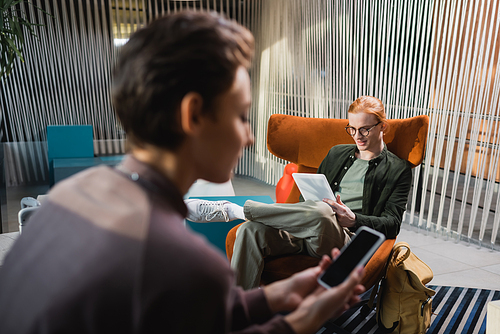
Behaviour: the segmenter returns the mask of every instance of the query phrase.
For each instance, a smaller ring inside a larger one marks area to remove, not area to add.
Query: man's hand
[[[336,200],[324,199],[323,198],[323,202],[329,204],[332,209],[336,214],[337,222],[343,227],[351,227],[355,225],[356,221],[356,216],[341,200],[339,195],[337,195]]]

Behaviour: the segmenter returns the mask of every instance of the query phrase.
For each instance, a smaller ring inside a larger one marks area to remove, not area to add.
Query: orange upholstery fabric
[[[344,131],[348,121],[344,119],[331,119],[307,118],[287,115],[275,114],[270,117],[268,124],[267,144],[269,151],[278,157],[298,165],[298,172],[315,173],[320,164],[332,146],[340,144],[349,144],[354,143],[353,138]],[[389,150],[415,167],[423,161],[426,145],[429,118],[425,114],[411,118],[388,120],[388,128],[384,136],[384,140]],[[267,258],[261,280],[262,285],[288,277],[294,273],[317,264],[319,259],[304,255],[292,255],[280,257]],[[382,245],[365,267],[365,277],[362,283],[367,289],[377,282],[394,244],[396,239],[388,239]],[[229,232],[226,241],[226,248],[228,259],[231,260],[238,225]],[[299,201],[300,193],[295,183],[286,202],[294,203]]]
[[[318,258],[305,255],[290,255],[292,256],[271,257],[265,259],[265,266],[261,278],[261,284],[266,285],[278,280],[284,279],[289,277],[294,273],[299,272],[308,268],[315,266],[320,262]],[[372,257],[365,267],[365,275],[360,283],[368,289],[376,283],[381,276],[385,264],[395,243],[395,239],[388,239],[383,243]],[[230,230],[226,239],[226,249],[228,260],[231,261],[233,253],[233,249],[237,230],[241,223]]]
[[[344,131],[349,121],[345,119],[333,119],[307,118],[287,115],[275,114],[270,117],[268,124],[267,146],[270,152],[278,157],[298,165],[298,172],[315,173],[320,164],[332,146],[340,144],[354,144],[353,138]],[[426,145],[429,118],[425,115],[411,117],[413,118],[388,120],[388,129],[383,137],[388,149],[402,159],[409,161],[412,167],[418,166],[423,161]],[[288,204],[298,202],[300,193],[295,184],[287,200]]]
[[[237,224],[239,225],[234,226],[228,233],[226,237],[226,254],[229,261],[230,262],[232,258],[235,240],[236,238],[236,232],[240,225],[242,224]]]
[[[266,258],[264,270],[261,276],[261,284],[266,285],[278,280],[284,279],[289,277],[294,273],[298,272],[317,265],[320,259],[304,255],[293,255],[287,256]],[[392,250],[396,240],[394,239],[388,239],[383,243],[365,266],[365,274],[361,282],[362,285],[367,289],[373,286],[380,278],[386,262]]]
[[[387,239],[379,248],[365,266],[365,274],[362,280],[361,284],[367,289],[371,288],[382,276],[385,265],[390,255],[396,240],[397,239]]]
[[[298,172],[298,167],[295,163],[290,163],[285,166],[283,175],[277,184],[275,192],[276,196],[276,203],[286,203],[291,190],[295,183],[292,174]]]

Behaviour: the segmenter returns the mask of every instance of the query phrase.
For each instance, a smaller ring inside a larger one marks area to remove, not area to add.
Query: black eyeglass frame
[[[381,123],[383,122],[379,121],[378,123],[374,125],[369,128],[365,127],[360,127],[362,128],[357,129],[349,125],[345,127],[346,133],[353,137],[357,134],[355,133],[359,131],[359,132],[361,136],[366,137],[368,136],[370,131],[375,127]],[[354,131],[355,132],[351,134],[350,129],[353,129]],[[361,130],[367,131],[366,132],[366,134],[363,134]]]

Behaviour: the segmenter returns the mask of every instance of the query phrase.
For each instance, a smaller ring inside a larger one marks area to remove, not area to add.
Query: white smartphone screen
[[[361,265],[364,266],[379,247],[385,239],[385,236],[381,233],[365,226],[359,228],[354,236],[349,243],[342,248],[341,253],[337,258],[323,273],[318,279],[319,283],[327,288],[333,287],[343,282],[357,266]]]

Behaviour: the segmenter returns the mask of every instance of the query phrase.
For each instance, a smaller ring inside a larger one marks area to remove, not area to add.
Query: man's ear
[[[203,99],[199,93],[194,92],[190,92],[185,95],[181,101],[180,108],[181,125],[184,133],[189,134],[195,133],[201,123],[201,119],[203,106]]]

